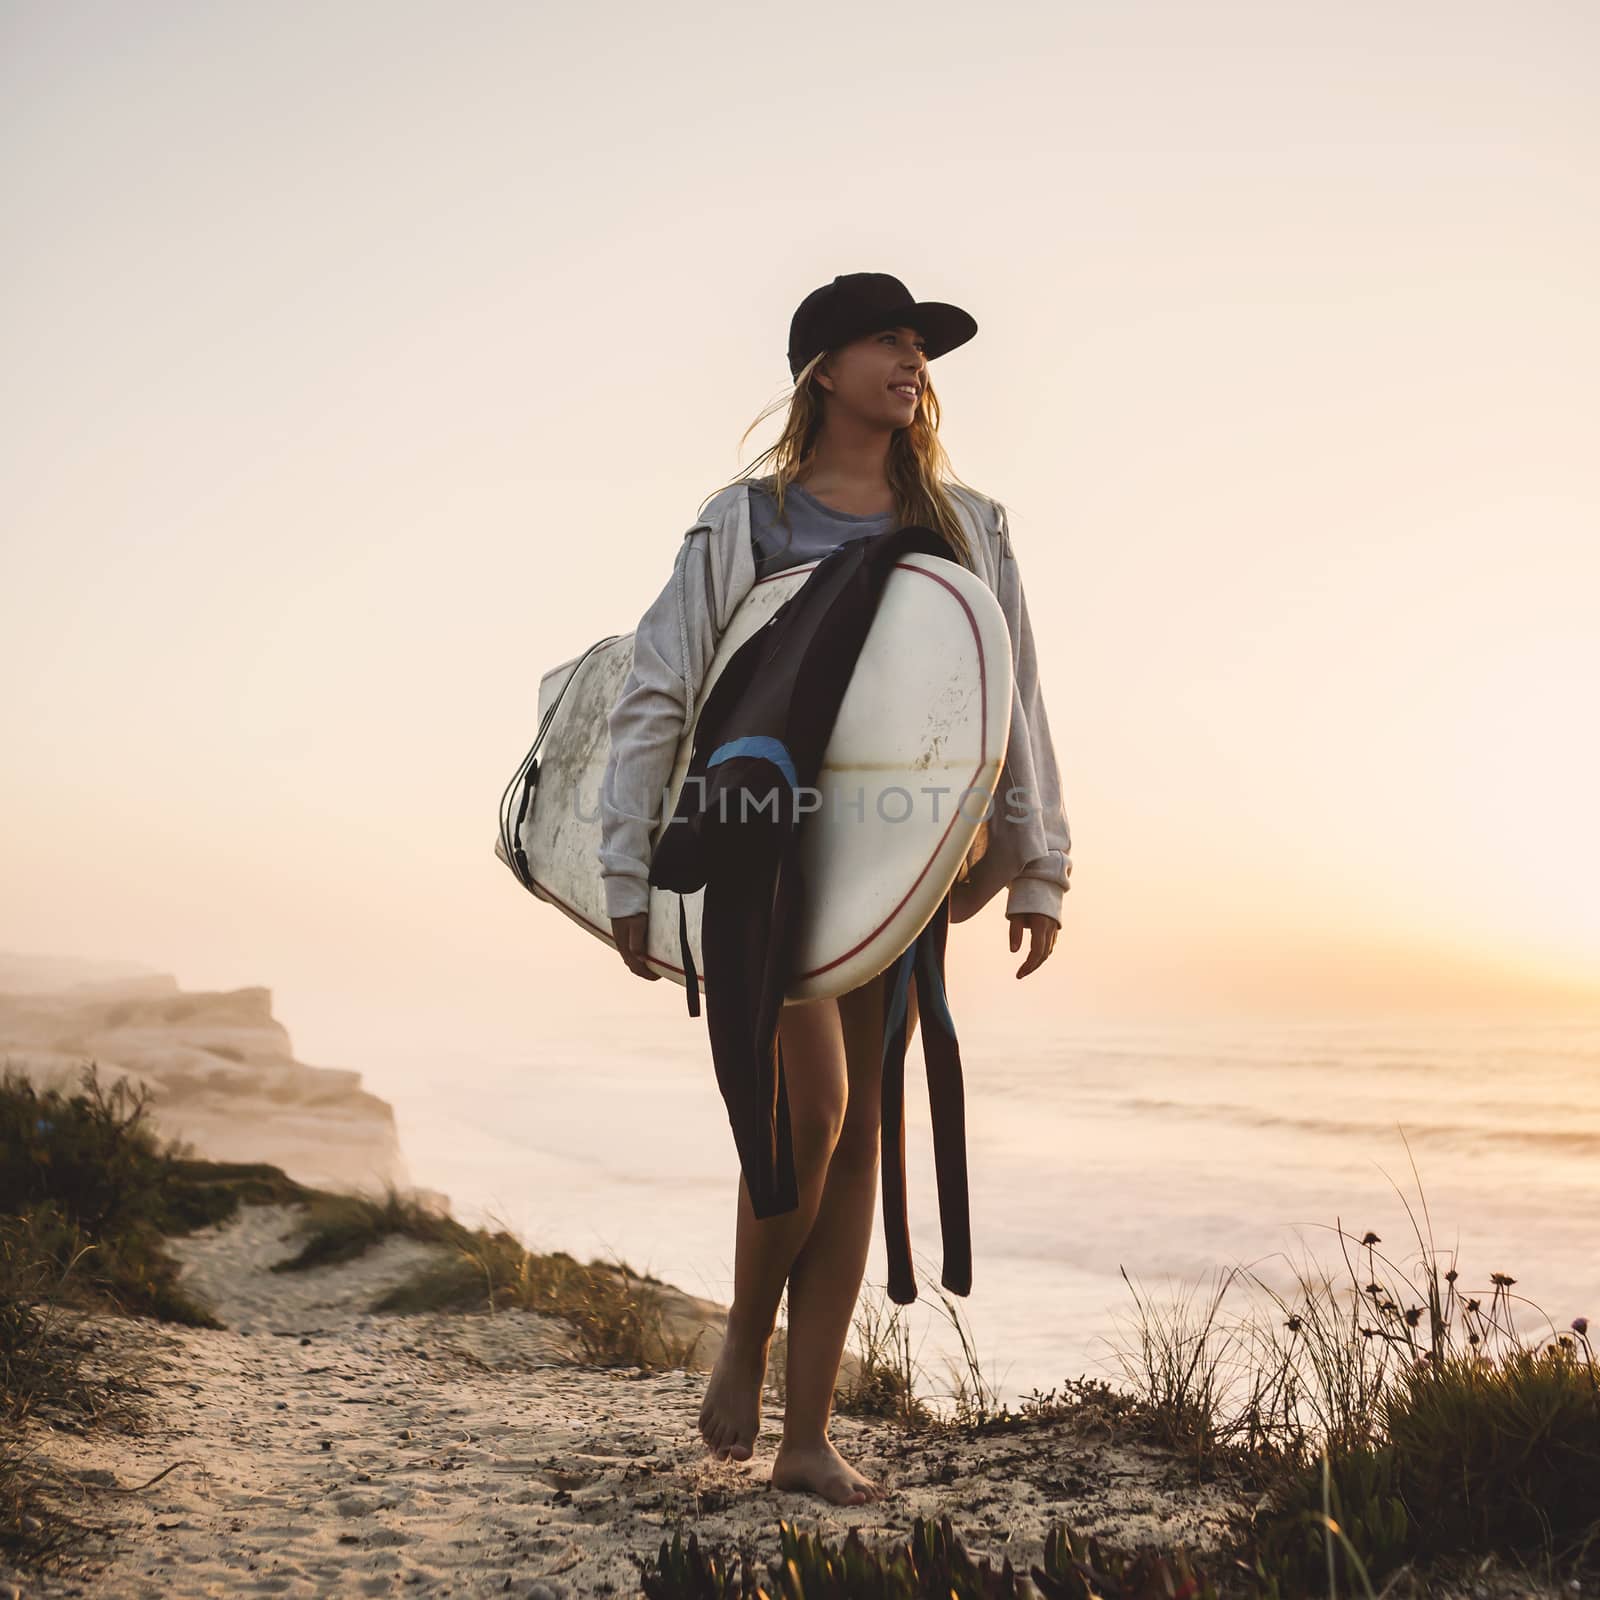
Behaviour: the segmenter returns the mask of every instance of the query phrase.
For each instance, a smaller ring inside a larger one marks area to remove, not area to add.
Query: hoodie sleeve
[[[1061,783],[1039,676],[1035,643],[1020,569],[1013,552],[1006,509],[997,503],[1000,539],[997,593],[1011,634],[1015,685],[1029,734],[1031,775],[1018,774],[1024,793],[1012,790],[1014,806],[1036,808],[1045,848],[1019,867],[1008,888],[1006,916],[1042,911],[1060,923],[1063,898],[1070,888],[1071,838],[1062,798]],[[999,795],[996,801],[1004,807],[1007,797]]]
[[[635,630],[631,668],[608,718],[610,749],[600,791],[601,839],[599,858],[608,917],[621,917],[648,911],[650,891],[648,877],[652,843],[696,688],[703,675],[709,605],[706,531],[693,530],[682,539],[671,577],[644,614]]]

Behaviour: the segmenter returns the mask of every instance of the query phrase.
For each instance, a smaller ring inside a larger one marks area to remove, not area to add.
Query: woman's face
[[[818,367],[815,381],[830,396],[828,403],[867,423],[895,429],[909,426],[914,416],[926,382],[927,361],[923,337],[913,328],[903,327],[873,332],[834,350]]]

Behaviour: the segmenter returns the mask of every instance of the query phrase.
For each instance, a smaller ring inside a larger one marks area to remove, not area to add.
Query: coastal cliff
[[[160,1136],[189,1142],[199,1156],[222,1161],[271,1162],[303,1184],[348,1192],[379,1193],[389,1183],[442,1211],[447,1197],[414,1187],[401,1152],[393,1107],[362,1087],[359,1072],[297,1062],[287,1029],[272,1014],[272,990],[257,986],[224,991],[184,992],[175,977],[122,964],[99,964],[0,953],[0,1063],[23,1073],[41,1088],[75,1089],[88,1062],[96,1062],[103,1087],[125,1078],[150,1087],[149,1118]]]

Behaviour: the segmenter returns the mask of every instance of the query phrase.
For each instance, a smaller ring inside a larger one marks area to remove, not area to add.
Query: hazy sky
[[[0,6],[0,171],[7,291],[0,299],[4,801],[0,949],[143,960],[194,988],[270,984],[302,1059],[357,1065],[378,1053],[525,1052],[539,1029],[683,1020],[682,989],[629,977],[614,953],[529,897],[491,853],[498,798],[532,737],[538,675],[606,633],[631,631],[704,498],[775,438],[775,421],[737,454],[739,433],[789,383],[783,352],[795,303],[839,271],[880,270],[973,311],[980,334],[934,366],[955,471],[1010,506],[1074,834],[1074,886],[1053,960],[1017,984],[1000,901],[951,934],[952,1006],[1016,1006],[1041,1021],[1208,1012],[1332,1016],[1393,1010],[1546,1014],[1600,1000],[1600,783],[1594,726],[1599,665],[1600,9],[1572,3],[874,5],[48,4]]]

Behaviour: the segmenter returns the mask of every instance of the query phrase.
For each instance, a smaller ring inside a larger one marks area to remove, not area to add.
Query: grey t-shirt
[[[784,513],[788,527],[779,521],[771,478],[755,481],[750,497],[751,535],[757,579],[822,558],[847,541],[892,530],[898,524],[894,512],[861,517],[829,508],[798,484],[789,483],[784,495]]]

